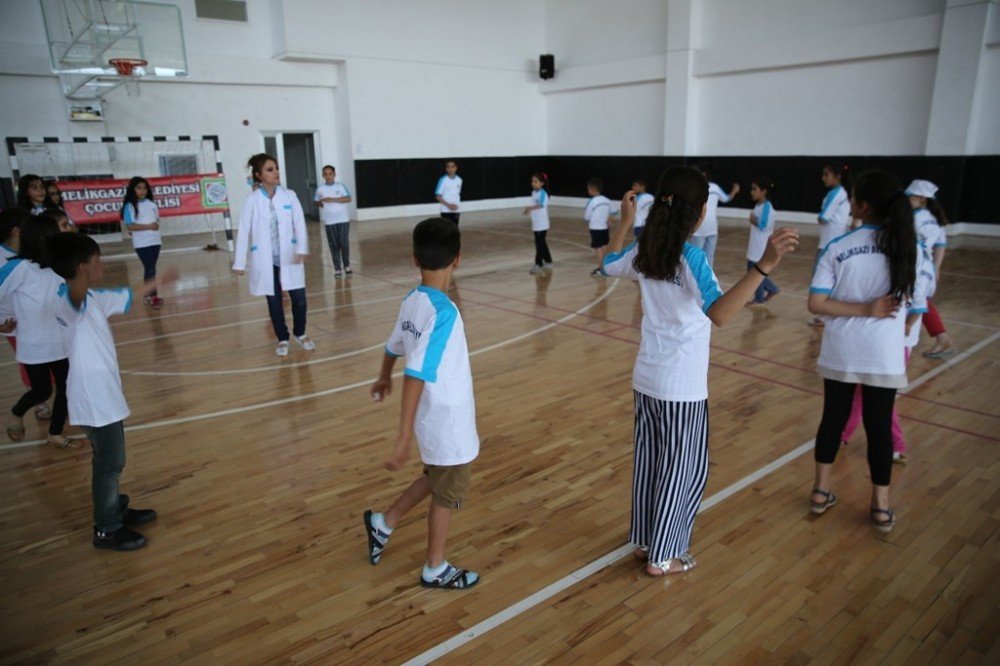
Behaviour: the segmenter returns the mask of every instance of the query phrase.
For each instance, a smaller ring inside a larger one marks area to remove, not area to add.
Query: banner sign
[[[196,174],[148,178],[161,217],[221,213],[228,211],[228,195],[224,176],[220,174]],[[129,180],[102,179],[98,180],[57,181],[62,194],[63,208],[74,223],[78,225],[121,221],[121,208]]]

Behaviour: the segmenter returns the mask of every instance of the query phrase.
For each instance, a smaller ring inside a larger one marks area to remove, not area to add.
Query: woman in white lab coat
[[[262,153],[252,156],[248,162],[255,187],[244,203],[239,222],[235,259],[232,268],[239,276],[245,273],[248,248],[250,253],[249,269],[250,291],[253,295],[266,296],[271,320],[278,341],[277,356],[287,356],[289,347],[289,332],[286,324],[281,291],[288,291],[292,306],[294,340],[306,350],[315,350],[315,343],[305,335],[307,305],[306,305],[304,260],[308,253],[308,239],[302,207],[294,192],[281,186],[277,161],[273,156]]]

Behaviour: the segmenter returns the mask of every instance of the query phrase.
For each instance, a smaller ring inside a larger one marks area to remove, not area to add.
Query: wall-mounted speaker
[[[550,54],[543,54],[539,56],[539,77],[546,80],[555,77],[555,70],[554,55]]]

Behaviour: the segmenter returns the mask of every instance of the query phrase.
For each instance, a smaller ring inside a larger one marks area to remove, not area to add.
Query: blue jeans
[[[144,273],[144,282],[148,283],[156,277],[156,265],[161,248],[160,244],[141,248],[134,248],[143,265]],[[157,295],[155,290],[148,295],[153,296]]]
[[[706,236],[692,236],[690,239],[690,243],[700,248],[705,252],[709,266],[714,266],[714,258],[718,237],[716,234]]]
[[[119,494],[119,478],[126,462],[123,420],[101,427],[81,426],[92,445],[92,493],[94,524],[98,530],[106,533],[115,531],[123,526],[123,520],[128,507],[128,496]]]
[[[269,314],[276,337],[281,342],[289,340],[289,333],[286,322],[282,298],[282,288],[280,280],[280,270],[279,266],[273,266],[274,276],[274,294],[266,297],[268,306]],[[296,337],[300,337],[305,334],[307,309],[305,288],[288,290],[292,306],[293,322],[293,332]]]
[[[754,303],[764,303],[767,299],[768,293],[772,296],[777,295],[780,291],[779,287],[768,277],[766,276],[755,292],[754,299]],[[756,262],[747,260],[747,270],[755,270],[753,267]]]

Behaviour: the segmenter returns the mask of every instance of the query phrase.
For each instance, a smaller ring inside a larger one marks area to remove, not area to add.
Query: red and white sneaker
[[[148,304],[154,309],[158,309],[162,307],[163,303],[163,299],[157,296],[153,296],[149,298]]]

